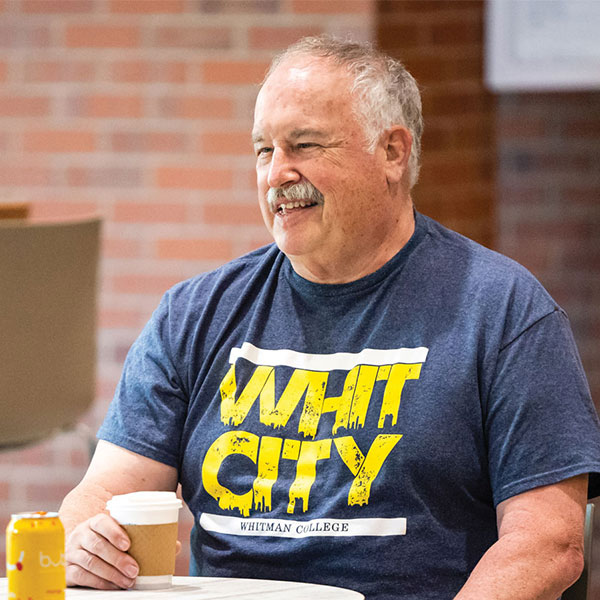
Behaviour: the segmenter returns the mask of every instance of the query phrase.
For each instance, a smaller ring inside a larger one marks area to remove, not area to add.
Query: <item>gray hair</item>
[[[345,68],[353,79],[351,91],[355,98],[355,113],[363,127],[367,141],[367,149],[372,153],[383,132],[394,125],[402,125],[410,131],[413,139],[408,165],[410,189],[417,183],[420,167],[421,139],[423,124],[421,98],[417,83],[401,62],[380,52],[370,43],[347,41],[331,36],[325,35],[316,37],[305,37],[274,57],[266,76],[265,81],[282,62],[289,58],[299,55],[308,55],[332,60],[335,64]]]

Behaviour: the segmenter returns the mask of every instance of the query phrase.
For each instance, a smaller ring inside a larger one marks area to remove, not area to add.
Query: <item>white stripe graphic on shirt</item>
[[[241,348],[237,347],[233,348],[230,353],[229,362],[233,364],[241,357],[256,365],[269,366],[285,366],[312,371],[350,370],[358,365],[366,365],[381,366],[401,363],[406,364],[424,363],[427,357],[428,348],[424,347],[389,349],[371,349],[367,348],[357,353],[342,352],[330,354],[309,354],[287,349],[272,350],[259,348],[245,341]]]
[[[396,536],[406,534],[406,518],[375,518],[353,519],[317,519],[306,521],[262,518],[256,519],[225,516],[203,513],[200,519],[200,525],[204,530],[217,533],[245,536],[262,536],[292,538],[319,537]]]

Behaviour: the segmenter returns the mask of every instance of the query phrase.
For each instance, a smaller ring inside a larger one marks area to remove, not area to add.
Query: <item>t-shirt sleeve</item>
[[[600,425],[566,315],[559,308],[534,323],[505,345],[500,351],[486,411],[485,430],[488,442],[488,457],[491,481],[495,504],[536,487],[556,483],[564,479],[584,473],[590,473],[589,498],[600,494]]]
[[[117,389],[104,421],[98,432],[98,438],[179,469],[180,458],[179,454],[181,435],[187,412],[188,398],[175,364],[172,359],[169,331],[169,293],[167,293],[128,353]]]

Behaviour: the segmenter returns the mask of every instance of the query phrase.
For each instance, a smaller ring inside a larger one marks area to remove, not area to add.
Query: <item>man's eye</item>
[[[256,155],[259,156],[263,156],[273,151],[271,147],[261,147],[256,150]]]
[[[298,149],[305,149],[318,147],[318,144],[317,144],[313,142],[304,142],[302,143],[298,143],[297,146]]]

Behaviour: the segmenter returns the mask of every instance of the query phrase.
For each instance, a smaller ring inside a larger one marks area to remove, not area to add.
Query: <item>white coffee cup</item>
[[[106,506],[111,516],[124,528],[131,540],[131,545],[128,552],[138,563],[140,570],[133,589],[143,590],[167,588],[171,586],[175,563],[178,516],[182,503],[174,492],[154,491],[144,491],[112,496]]]

